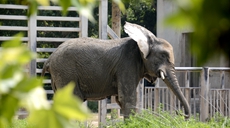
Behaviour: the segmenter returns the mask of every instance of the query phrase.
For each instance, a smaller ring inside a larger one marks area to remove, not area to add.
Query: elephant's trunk
[[[180,89],[178,81],[175,74],[175,70],[174,67],[170,67],[172,68],[167,69],[165,73],[166,73],[165,75],[165,79],[162,80],[166,83],[166,84],[173,92],[183,105],[184,107],[185,113],[185,117],[187,120],[190,116],[190,107],[188,103],[181,90]]]

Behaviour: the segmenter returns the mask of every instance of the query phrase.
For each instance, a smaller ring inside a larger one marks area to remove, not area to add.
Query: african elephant
[[[43,68],[42,75],[47,71],[51,74],[52,87],[54,91],[66,85],[71,81],[75,82],[74,94],[84,101],[85,100],[98,100],[106,98],[108,96],[116,96],[116,101],[120,106],[126,119],[131,114],[131,110],[136,108],[136,88],[139,82],[143,77],[152,82],[153,82],[158,78],[162,78],[163,80],[179,99],[183,105],[185,110],[185,117],[190,117],[190,109],[189,105],[181,91],[175,74],[173,48],[166,40],[158,38],[145,28],[138,25],[126,22],[124,26],[124,31],[131,37],[111,40],[105,40],[90,38],[83,38],[71,39],[61,44],[51,55],[45,63]]]

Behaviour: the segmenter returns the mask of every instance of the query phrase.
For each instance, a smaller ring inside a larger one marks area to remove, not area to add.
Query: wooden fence
[[[28,18],[26,15],[0,15],[0,20],[5,21],[23,21],[27,22],[27,26],[14,26],[10,25],[4,26],[0,26],[0,31],[20,31],[27,32],[27,37],[22,37],[22,41],[27,43],[28,41],[28,45],[31,51],[36,52],[52,52],[56,49],[54,48],[42,48],[37,47],[37,42],[48,42],[46,43],[55,42],[63,42],[71,38],[69,38],[61,37],[63,38],[57,37],[38,37],[37,34],[39,32],[75,32],[79,33],[73,38],[82,37],[87,37],[88,35],[88,19],[82,16],[78,16],[78,14],[77,13],[75,17],[65,16],[55,16],[51,15],[47,16],[43,16],[36,14],[35,14]],[[42,26],[38,26],[37,23],[41,21],[50,22],[48,21],[73,22],[80,25],[78,26],[80,27],[59,27],[51,26],[53,27]],[[32,60],[30,65],[29,67],[29,71],[31,75],[36,75],[37,73],[41,73],[41,69],[37,69],[37,63],[42,63],[46,61],[46,58],[37,58],[36,60]],[[5,9],[9,11],[12,10],[17,10],[20,11],[18,12],[29,9],[27,8],[29,7],[22,5],[0,4],[0,9]],[[41,11],[54,11],[59,12],[63,9],[62,8],[58,6],[39,6],[38,8],[38,12]],[[13,35],[5,36],[0,35],[0,41],[4,41],[8,40],[12,38],[12,36]],[[76,12],[76,8],[74,7],[69,7],[68,10],[70,12]],[[50,83],[50,80],[46,80],[45,83]]]
[[[182,85],[181,89],[183,93],[188,101],[191,109],[192,116],[200,118],[201,121],[204,121],[210,117],[213,117],[217,113],[230,117],[230,87],[228,82],[230,77],[226,77],[225,74],[230,71],[230,68],[218,67],[203,67],[205,68],[199,67],[176,67],[176,72],[183,72],[185,76],[185,81],[184,85]],[[183,110],[180,102],[175,96],[165,85],[158,81],[155,87],[145,87],[144,92],[144,109],[150,109],[155,110],[159,108],[159,107],[164,110],[170,111],[179,110]],[[218,72],[220,81],[219,88],[214,88],[210,86],[210,72]],[[194,72],[199,72],[200,76],[199,85],[190,85],[190,74]]]

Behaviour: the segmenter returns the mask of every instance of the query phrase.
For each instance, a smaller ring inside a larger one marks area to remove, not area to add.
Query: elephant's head
[[[182,93],[180,89],[178,81],[175,74],[174,59],[173,51],[173,47],[166,40],[157,38],[155,35],[143,27],[139,26],[140,25],[133,24],[126,22],[125,26],[124,27],[125,32],[134,40],[136,41],[139,47],[144,62],[145,68],[145,76],[149,81],[156,80],[157,77],[162,79],[166,84],[173,92],[181,102],[183,104],[185,111],[185,117],[189,119],[190,113],[190,108],[188,103],[186,99]]]

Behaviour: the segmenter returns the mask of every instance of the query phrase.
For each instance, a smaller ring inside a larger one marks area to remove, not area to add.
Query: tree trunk
[[[112,3],[112,27],[113,31],[117,34],[118,37],[120,37],[120,33],[121,23],[121,12],[117,4],[113,2]]]
[[[112,30],[116,33],[118,37],[120,37],[121,19],[121,13],[119,8],[117,4],[113,2],[112,3]],[[112,109],[111,116],[112,119],[114,119],[118,117],[119,119],[120,114],[120,110],[118,109]],[[111,103],[116,103],[115,96],[112,96],[111,99]]]

